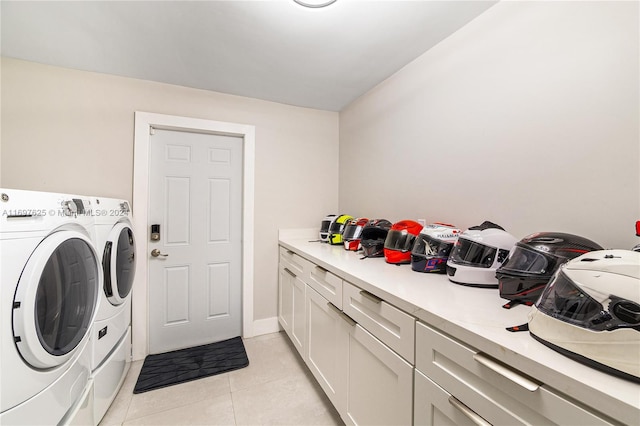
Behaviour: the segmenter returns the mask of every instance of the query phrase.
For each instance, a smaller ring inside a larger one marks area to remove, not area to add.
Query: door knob
[[[154,249],[151,251],[151,255],[154,257],[160,257],[158,256],[164,257],[168,257],[168,254],[162,254],[159,249]]]

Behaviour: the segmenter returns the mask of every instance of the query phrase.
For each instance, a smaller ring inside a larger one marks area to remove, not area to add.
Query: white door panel
[[[150,192],[148,225],[160,224],[160,241],[149,241],[149,251],[156,249],[162,253],[156,258],[149,253],[149,349],[151,354],[218,341],[241,335],[242,323],[241,303],[242,159],[242,139],[237,137],[163,130],[156,130],[150,141]]]

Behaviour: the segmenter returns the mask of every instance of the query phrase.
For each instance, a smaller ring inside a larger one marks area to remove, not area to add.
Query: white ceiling
[[[480,0],[410,1],[339,0],[331,6],[321,9],[304,8],[292,0],[248,1],[2,1],[0,5],[1,21],[1,52],[3,56],[70,68],[99,72],[222,92],[299,106],[338,111],[470,21],[497,2]]]

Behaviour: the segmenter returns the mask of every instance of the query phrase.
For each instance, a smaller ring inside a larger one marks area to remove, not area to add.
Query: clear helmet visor
[[[556,261],[553,257],[521,245],[516,245],[506,262],[502,265],[501,269],[511,272],[522,273],[545,275],[551,275],[555,269]]]
[[[390,230],[385,240],[384,247],[386,249],[401,251],[406,252],[410,251],[412,249],[415,239],[415,235],[411,234],[406,230]]]
[[[454,247],[449,258],[454,263],[467,266],[489,268],[493,265],[497,252],[496,248],[484,245],[465,238],[459,238]]]
[[[352,240],[359,239],[362,232],[363,227],[361,225],[353,224],[348,224],[344,229],[343,235],[343,239],[346,240]]]
[[[455,243],[440,240],[424,234],[421,234],[416,237],[412,251],[412,255],[428,258],[439,257],[444,258],[448,258]]]
[[[559,271],[546,287],[535,306],[539,311],[559,320],[594,331],[614,330],[620,328],[640,328],[640,305],[632,301],[620,299],[613,296],[604,296],[601,303],[580,289],[564,272]]]

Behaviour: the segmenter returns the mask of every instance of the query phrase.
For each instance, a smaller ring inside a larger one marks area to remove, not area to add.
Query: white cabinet
[[[398,355],[360,326],[356,324],[349,330],[349,357],[348,362],[347,407],[342,417],[345,423],[352,425],[412,425],[413,387],[413,367]]]
[[[343,289],[343,308],[344,312],[412,364],[414,363],[415,340],[415,318],[386,302],[380,298],[345,281]]]
[[[611,423],[580,404],[563,395],[559,394],[520,372],[514,366],[506,365],[427,325],[418,322],[416,330],[416,369],[427,377],[450,395],[449,404],[469,417],[476,416],[496,425],[554,424],[601,425]],[[426,404],[437,405],[431,395],[425,396],[416,392],[415,407]],[[433,424],[428,422],[422,424]]]
[[[349,330],[351,326],[344,317],[341,311],[312,288],[308,287],[306,295],[307,321],[307,365],[310,370],[339,413],[343,413],[346,409],[347,387]]]
[[[405,357],[413,360],[415,319],[372,295],[361,293],[358,288],[346,282],[336,275],[310,262],[294,253],[280,249],[279,321],[310,370],[345,422],[352,425],[411,425],[413,414],[413,366],[394,351],[402,352]],[[344,303],[350,304],[350,309],[363,323],[359,324],[340,309]],[[383,343],[382,338],[393,345],[393,350]],[[345,297],[344,288],[349,288],[349,295]]]
[[[279,267],[278,315],[279,323],[287,334],[302,357],[305,358],[305,340],[306,332],[305,295],[306,287],[304,282],[293,272],[286,266],[281,263]]]
[[[414,404],[414,425],[419,426],[442,425],[446,426],[467,425],[490,425],[488,422],[467,407],[416,369],[415,372],[414,395],[415,399]]]
[[[278,305],[278,319],[281,326],[286,333],[290,336],[293,323],[293,280],[295,280],[295,275],[281,263],[279,267]]]
[[[309,272],[309,279],[308,284],[335,306],[340,309],[342,309],[343,282],[342,279],[323,268],[316,265],[312,265]]]

